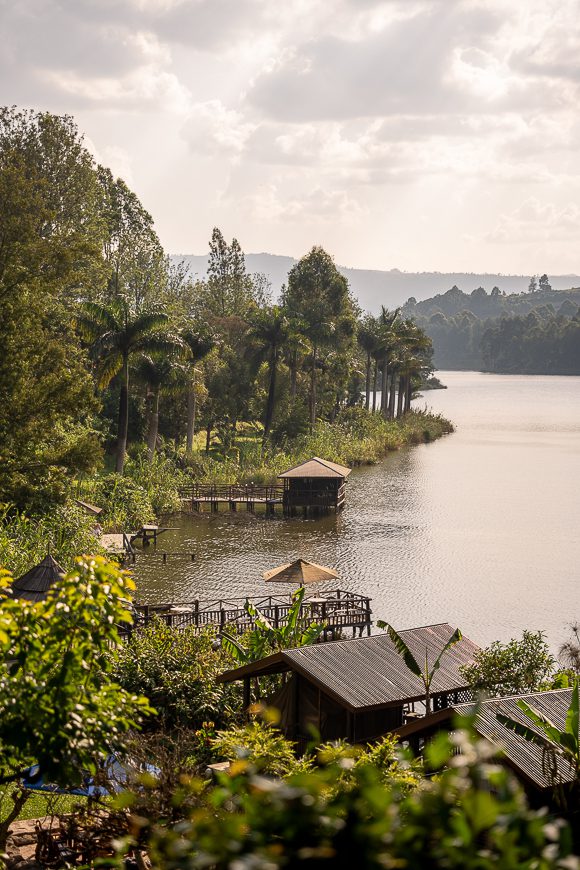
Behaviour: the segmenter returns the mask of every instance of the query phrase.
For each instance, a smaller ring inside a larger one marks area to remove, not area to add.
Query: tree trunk
[[[187,396],[187,423],[186,446],[186,452],[190,455],[193,451],[193,444],[195,433],[196,401],[196,393],[193,386],[188,389]]]
[[[396,375],[395,371],[392,371],[390,382],[389,400],[388,409],[388,419],[393,420],[395,411],[396,387]]]
[[[376,409],[377,380],[378,378],[378,362],[375,358],[373,377],[372,403],[372,412],[375,413]]]
[[[366,397],[365,406],[367,411],[370,410],[370,401],[371,379],[371,354],[369,353],[367,354],[366,375]]]
[[[147,444],[148,458],[150,463],[152,462],[155,454],[158,431],[159,417],[159,407],[160,391],[159,387],[156,387],[153,394],[152,401],[151,412],[149,422]]]
[[[292,361],[290,367],[290,395],[291,403],[294,404],[296,398],[297,388],[297,353],[295,350],[292,355]]]
[[[310,404],[310,433],[314,431],[316,420],[317,405],[316,388],[316,373],[317,351],[317,346],[313,345],[312,365],[311,372]]]
[[[388,392],[387,388],[388,374],[388,358],[385,356],[383,360],[382,378],[381,387],[381,411],[384,417],[387,418],[387,406]]]
[[[211,442],[211,436],[213,425],[213,421],[209,421],[206,428],[206,443],[205,452],[209,454]]]
[[[129,379],[129,372],[128,357],[123,360],[121,387],[119,405],[118,426],[116,456],[116,473],[123,474],[124,465],[127,445],[128,427],[128,401]]]
[[[406,381],[405,402],[405,412],[409,411],[411,406],[412,384],[412,378],[410,374],[409,374]]]
[[[276,380],[277,372],[277,350],[274,350],[270,362],[270,378],[268,395],[265,416],[263,441],[265,442],[269,435],[273,417],[275,401]]]
[[[403,400],[405,392],[406,376],[401,373],[399,376],[398,392],[397,403],[397,418],[401,417],[403,412]]]

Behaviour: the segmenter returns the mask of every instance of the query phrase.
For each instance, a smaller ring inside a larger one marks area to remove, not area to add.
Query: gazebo
[[[263,573],[263,579],[267,582],[276,582],[294,584],[299,586],[331,580],[338,578],[338,574],[334,570],[299,558],[291,563],[287,563]]]
[[[291,516],[296,514],[299,507],[307,515],[309,511],[317,513],[338,512],[344,507],[346,496],[346,489],[345,482],[351,472],[349,468],[319,457],[313,457],[277,476],[284,482],[283,503],[284,513]]]
[[[19,578],[14,580],[8,594],[15,599],[22,599],[34,602],[43,601],[47,596],[48,592],[54,583],[61,579],[65,572],[51,555],[47,555],[41,562]]]

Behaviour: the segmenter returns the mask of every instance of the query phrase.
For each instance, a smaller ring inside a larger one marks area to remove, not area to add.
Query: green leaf
[[[579,740],[579,726],[580,722],[579,703],[579,691],[578,680],[576,680],[573,687],[571,703],[566,718],[566,732],[573,739],[574,745],[572,751],[578,756]]]
[[[457,628],[450,638],[441,651],[432,668],[431,673],[429,679],[429,685],[435,673],[440,666],[441,661],[444,654],[449,648],[459,642],[462,638],[462,634],[459,628]]]
[[[394,628],[390,624],[386,624],[386,630],[395,647],[404,660],[406,665],[412,673],[419,677],[423,677],[422,672],[413,655],[404,641]]]

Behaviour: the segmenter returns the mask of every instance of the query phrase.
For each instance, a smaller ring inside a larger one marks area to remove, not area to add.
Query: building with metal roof
[[[33,602],[37,602],[45,599],[51,587],[64,575],[64,570],[49,553],[41,562],[19,578],[13,581],[8,593],[14,599],[24,599]]]
[[[513,771],[529,794],[544,794],[553,788],[555,782],[566,783],[572,780],[573,772],[563,758],[556,757],[554,775],[550,774],[550,765],[546,764],[546,755],[542,746],[527,740],[501,723],[497,716],[501,714],[520,723],[541,736],[544,734],[518,706],[518,701],[523,699],[534,710],[547,718],[560,730],[564,729],[572,695],[572,689],[559,689],[517,696],[489,699],[483,701],[451,705],[430,715],[404,725],[396,731],[402,741],[408,742],[415,751],[419,752],[424,744],[438,732],[455,728],[456,716],[472,716],[474,730],[483,738],[489,741],[501,752],[500,760]]]
[[[261,660],[224,673],[217,679],[221,682],[244,680],[248,704],[250,679],[273,674],[288,673],[292,674],[275,697],[268,700],[268,704],[279,709],[283,731],[295,740],[310,739],[312,728],[316,729],[323,740],[345,738],[353,742],[373,739],[403,724],[405,711],[425,699],[425,688],[422,680],[410,671],[386,633],[369,637],[313,645],[282,651]],[[435,710],[472,698],[460,668],[472,662],[478,646],[464,637],[445,653],[431,685],[432,704]],[[401,631],[401,635],[417,660],[433,665],[443,647],[453,633],[451,625],[443,623]]]
[[[284,484],[283,497],[283,504],[284,512],[288,515],[295,515],[301,508],[305,515],[309,512],[327,512],[332,510],[339,511],[344,507],[346,496],[346,479],[351,472],[349,468],[319,457],[313,457],[278,475]]]

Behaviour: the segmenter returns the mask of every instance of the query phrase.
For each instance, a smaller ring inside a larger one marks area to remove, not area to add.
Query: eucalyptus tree
[[[263,438],[264,442],[268,439],[274,414],[276,395],[276,385],[278,368],[282,349],[290,333],[290,326],[284,309],[278,306],[273,306],[268,309],[258,311],[253,320],[249,335],[251,341],[255,343],[254,360],[259,363],[266,361],[268,366],[268,392],[263,424],[264,428]]]
[[[97,384],[100,389],[106,388],[115,376],[120,375],[121,381],[117,434],[116,461],[116,473],[123,473],[127,445],[129,386],[129,363],[137,354],[151,354],[174,351],[175,339],[168,338],[164,332],[167,326],[168,318],[166,313],[154,307],[139,311],[126,296],[118,294],[106,305],[87,301],[77,319],[77,326],[81,336],[91,343],[97,366]]]
[[[331,344],[337,349],[350,343],[354,337],[355,329],[354,312],[346,278],[339,272],[331,256],[320,247],[314,247],[289,272],[288,285],[282,299],[290,315],[301,322],[301,329],[311,346],[310,373],[310,429],[314,430],[317,414],[317,372],[320,348]]]

